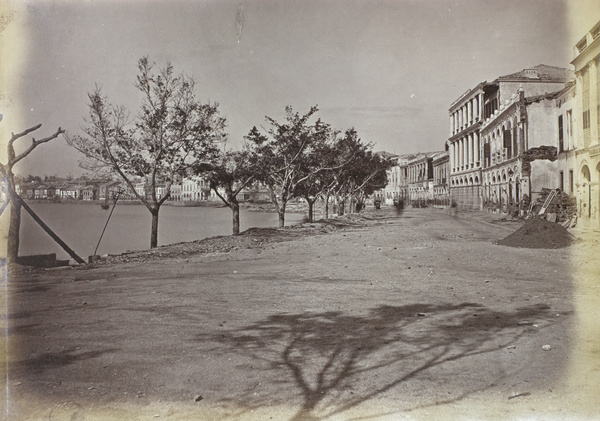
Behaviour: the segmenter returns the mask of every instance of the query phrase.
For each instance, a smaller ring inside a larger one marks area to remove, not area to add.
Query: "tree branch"
[[[215,193],[224,203],[224,204],[230,208],[232,208],[232,203],[221,195],[216,185],[210,187],[212,188],[212,189]]]
[[[17,134],[11,133],[11,138],[9,141],[9,145],[10,145],[19,138],[23,137],[30,133],[39,129],[42,125],[43,124],[39,124],[37,125]]]
[[[12,156],[8,164],[10,169],[17,163],[24,158],[35,149],[39,145],[50,141],[56,138],[62,134],[66,132],[59,127],[56,132],[52,135],[42,139],[36,141],[33,137],[32,143],[29,148],[19,155],[15,157],[14,154],[13,144],[15,140],[28,134],[40,128],[42,124],[40,124],[16,135],[12,133],[12,137],[9,141],[9,149],[13,153],[9,152]]]

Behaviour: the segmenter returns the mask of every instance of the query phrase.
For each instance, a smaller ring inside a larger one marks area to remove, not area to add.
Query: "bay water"
[[[79,203],[75,204],[34,202],[29,205],[51,229],[72,249],[84,259],[93,254],[112,209],[104,210],[97,204]],[[217,236],[232,234],[232,211],[226,207],[179,207],[166,205],[161,207],[159,218],[158,241],[160,245],[192,241]],[[144,205],[124,204],[118,203],[111,216],[96,255],[117,254],[129,251],[148,249],[150,244],[151,214]],[[68,254],[23,210],[22,214],[20,255],[57,253],[57,258],[68,259]],[[240,232],[252,227],[278,227],[278,213],[258,212],[241,209],[240,218]],[[286,215],[286,226],[292,225],[301,221],[305,215],[291,213]],[[1,221],[8,220],[6,211]]]

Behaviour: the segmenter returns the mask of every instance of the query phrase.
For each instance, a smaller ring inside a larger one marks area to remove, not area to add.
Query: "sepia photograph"
[[[0,419],[10,421],[265,421],[600,421],[600,1],[591,0],[0,0]]]

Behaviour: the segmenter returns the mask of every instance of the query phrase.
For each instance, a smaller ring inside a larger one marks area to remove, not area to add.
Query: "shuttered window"
[[[588,66],[582,70],[582,111],[583,133],[584,148],[589,147],[590,143],[590,81],[589,66]]]
[[[559,116],[558,117],[558,151],[560,152],[564,151],[564,142],[563,121],[563,116],[561,115]]]
[[[504,130],[503,135],[503,146],[506,150],[506,159],[508,159],[512,157],[512,142],[511,131],[510,129],[508,130]]]

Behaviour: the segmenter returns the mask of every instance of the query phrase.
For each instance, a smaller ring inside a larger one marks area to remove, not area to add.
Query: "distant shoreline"
[[[114,203],[111,199],[108,202],[99,200],[67,200],[55,201],[51,199],[25,199],[26,203],[61,205],[82,205],[89,206],[91,205],[100,206],[108,204],[110,209]],[[166,201],[163,206],[187,208],[188,207],[200,207],[223,208],[228,208],[222,201]],[[253,212],[263,212],[272,213],[277,212],[275,207],[272,203],[268,202],[252,203],[244,202],[240,204],[240,208]],[[288,205],[287,213],[300,213],[308,211],[305,203],[294,203]],[[128,206],[135,205],[145,206],[140,200],[119,200],[116,205],[124,205]],[[317,209],[314,210],[318,213]]]
[[[107,201],[99,200],[64,200],[56,201],[49,199],[24,199],[28,203],[38,203],[58,205],[95,205],[100,206],[107,204],[112,207],[114,203],[112,200]],[[183,207],[226,207],[222,202],[210,201],[202,202],[198,201],[190,202],[177,202],[169,201],[164,203],[164,206]],[[145,205],[139,200],[120,200],[116,203],[119,205]]]

